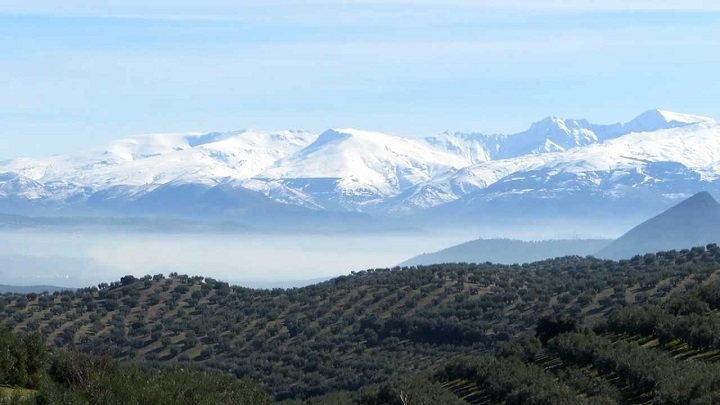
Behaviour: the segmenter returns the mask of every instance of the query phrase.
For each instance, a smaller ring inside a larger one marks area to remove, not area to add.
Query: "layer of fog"
[[[54,285],[64,287],[79,287],[117,280],[124,275],[131,274],[136,276],[173,272],[211,277],[250,287],[286,287],[299,286],[364,269],[391,267],[417,254],[437,251],[472,239],[502,237],[530,240],[568,238],[617,237],[627,225],[619,225],[611,229],[593,230],[589,227],[576,224],[553,224],[556,226],[539,226],[506,229],[479,229],[445,232],[386,233],[327,235],[288,234],[284,235],[252,234],[223,235],[203,234],[176,234],[117,232],[67,232],[31,230],[0,232],[0,284],[19,285]]]
[[[93,285],[99,282],[117,280],[125,274],[141,275],[174,272],[212,277],[244,285],[267,287],[301,285],[362,269],[392,266],[423,250],[435,250],[467,239],[468,235],[435,237],[428,235],[384,234],[354,235],[227,235],[193,234],[89,233],[76,233],[33,231],[0,232],[0,284],[21,285],[56,285],[66,287]]]

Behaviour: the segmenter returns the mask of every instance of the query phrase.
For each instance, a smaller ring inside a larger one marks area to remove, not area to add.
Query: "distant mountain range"
[[[649,215],[699,191],[720,191],[720,125],[710,118],[651,109],[626,124],[598,125],[586,121],[550,117],[531,125],[527,131],[510,135],[492,135],[447,132],[430,138],[407,138],[352,129],[334,129],[318,134],[301,131],[243,131],[216,133],[159,134],[130,137],[86,152],[40,158],[21,158],[0,162],[0,213],[30,216],[165,216],[176,218],[235,220],[245,223],[266,220],[274,224],[301,221],[308,223],[344,221],[372,222],[367,215],[389,218],[411,216],[422,221],[448,222],[505,217],[564,217],[639,214]]]
[[[480,239],[464,243],[433,253],[422,254],[403,262],[398,266],[409,266],[428,265],[444,263],[481,263],[488,262],[500,264],[518,264],[535,262],[552,258],[568,256],[587,256],[592,255],[610,244],[612,240],[595,239],[528,241],[505,239]]]
[[[467,242],[432,253],[418,255],[400,264],[400,266],[410,266],[465,262],[470,263],[480,263],[489,262],[501,264],[519,264],[566,256],[591,256],[614,260],[629,259],[633,256],[664,251],[688,249],[720,242],[720,204],[708,192],[700,192],[656,216],[635,227],[616,240],[591,239],[528,241],[505,239],[480,239]]]

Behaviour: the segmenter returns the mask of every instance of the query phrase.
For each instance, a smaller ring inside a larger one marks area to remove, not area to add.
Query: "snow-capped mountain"
[[[383,199],[394,196],[412,186],[427,182],[440,175],[469,165],[476,159],[436,148],[424,140],[403,138],[380,133],[348,129],[329,130],[320,135],[316,141],[297,153],[281,159],[256,177],[304,192],[319,205],[328,209],[357,210],[369,205],[380,203]]]
[[[249,130],[235,132],[200,134],[155,134],[132,137],[120,140],[108,146],[75,155],[65,155],[36,159],[18,159],[0,164],[0,170],[14,173],[44,184],[62,183],[80,185],[96,190],[111,186],[156,186],[175,181],[215,184],[224,179],[246,179],[255,176],[278,160],[305,147],[314,141],[316,136],[310,133],[297,131],[264,132]]]
[[[514,195],[531,189],[546,193],[551,183],[546,182],[548,177],[564,177],[567,172],[559,168],[574,164],[578,166],[567,171],[583,173],[591,178],[605,178],[600,167],[608,171],[615,162],[618,168],[627,166],[627,162],[633,162],[638,167],[643,160],[662,162],[679,162],[695,167],[703,164],[696,153],[703,155],[720,151],[718,148],[699,151],[691,148],[703,149],[708,133],[715,131],[720,139],[720,128],[714,120],[706,117],[655,110],[649,110],[626,124],[600,125],[591,124],[584,120],[571,120],[549,117],[532,125],[529,130],[518,134],[493,136],[458,134],[454,136],[472,139],[484,139],[484,145],[493,145],[487,159],[453,172],[449,172],[425,183],[419,184],[384,202],[384,209],[393,212],[409,212],[457,201],[447,209],[457,210],[461,206],[473,206],[472,201],[496,197],[492,190],[501,189]],[[558,188],[559,193],[572,191],[566,183]],[[539,184],[519,184],[534,177]],[[677,152],[672,156],[666,156],[667,149]]]
[[[713,123],[712,119],[706,117],[676,113],[660,110],[649,110],[627,123],[623,124],[599,125],[590,123],[586,120],[567,119],[551,116],[532,124],[528,130],[520,133],[509,135],[485,135],[481,134],[445,133],[440,137],[427,139],[436,144],[446,142],[450,146],[452,141],[444,141],[448,138],[459,140],[460,147],[453,145],[448,148],[457,148],[468,147],[481,150],[485,161],[512,158],[532,154],[557,152],[605,141],[634,132],[651,132],[706,122]]]
[[[439,216],[532,210],[533,205],[572,204],[566,211],[591,211],[610,201],[655,201],[647,206],[667,204],[702,189],[715,189],[720,181],[720,125],[710,118],[651,109],[626,124],[599,125],[580,120],[549,117],[531,125],[527,131],[509,135],[489,135],[446,132],[430,138],[408,138],[353,129],[330,129],[318,135],[302,131],[241,131],[216,133],[156,134],[131,137],[81,153],[40,158],[21,158],[0,163],[0,212],[43,215],[96,212],[117,215],[144,213],[192,216],[234,217],[252,215],[274,215],[280,212],[364,212],[379,215],[417,214],[423,212]]]
[[[169,199],[182,206],[184,198],[199,198],[198,191],[222,185],[226,189],[239,189],[233,181],[250,179],[278,160],[302,149],[314,141],[317,135],[301,131],[282,131],[268,132],[244,130],[224,133],[153,134],[131,137],[114,142],[107,147],[94,149],[74,155],[62,155],[36,159],[22,158],[0,163],[0,209],[20,213],[44,212],[48,208],[63,212],[93,208],[111,212],[121,206],[136,205],[150,199],[149,195],[167,194],[169,189],[178,189],[178,195]],[[187,194],[189,188],[179,186],[194,185],[196,193]],[[184,201],[188,207],[193,207],[192,201]],[[273,201],[259,194],[269,202]]]
[[[509,213],[521,206],[533,205],[537,208],[544,204],[544,212],[586,214],[614,208],[654,210],[702,190],[720,190],[720,126],[711,119],[662,112],[663,116],[668,118],[664,129],[630,133],[602,142],[561,152],[527,156],[480,163],[464,169],[457,174],[434,184],[435,189],[450,188],[452,201],[436,211],[487,213]],[[460,185],[471,192],[456,192]],[[636,120],[631,127],[639,128]],[[685,123],[679,119],[694,121]]]

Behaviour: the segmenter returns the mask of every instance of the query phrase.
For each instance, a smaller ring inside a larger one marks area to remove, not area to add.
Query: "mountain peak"
[[[318,140],[333,141],[331,140],[343,139],[352,135],[347,130],[337,129],[329,129],[319,134]]]
[[[720,210],[720,204],[714,199],[710,193],[704,191],[696,194],[674,206],[666,212],[676,214],[680,212],[686,212],[689,214],[698,215],[702,215],[703,212]]]
[[[359,138],[379,138],[391,136],[382,132],[363,130],[352,128],[344,128],[342,129],[332,129],[331,131],[348,136]]]
[[[720,204],[707,192],[701,192],[696,194],[637,226],[598,253],[598,257],[617,259],[627,259],[636,254],[652,253],[667,250],[687,248],[720,242]]]
[[[566,119],[556,116],[548,116],[545,118],[532,124],[530,128],[527,132],[535,132],[539,131],[569,133],[575,130],[587,130],[592,126],[586,119]]]
[[[380,143],[394,137],[383,133],[356,129],[352,128],[345,128],[341,129],[329,129],[323,132],[311,146],[313,149],[325,144],[336,143],[340,143],[349,140],[360,140],[361,142]]]
[[[515,156],[530,153],[556,152],[590,144],[598,141],[597,137],[585,120],[564,119],[556,116],[548,116],[543,120],[533,123],[528,130],[522,133],[513,135],[509,145],[513,152],[506,151],[504,157]]]
[[[543,119],[535,123],[531,124],[531,129],[536,128],[544,128],[551,127],[556,128],[561,127],[565,127],[565,120],[559,117],[555,116],[548,116]]]
[[[221,132],[212,132],[200,135],[192,135],[187,137],[186,140],[189,147],[195,147],[219,141],[226,138],[231,136],[240,134],[246,131],[245,130],[241,130],[233,133]]]
[[[701,116],[674,112],[665,110],[657,109],[653,109],[645,113],[658,115],[662,117],[665,121],[669,123],[690,124],[694,124],[709,121],[714,121],[710,118]]]
[[[653,109],[644,112],[629,122],[623,125],[623,128],[631,132],[649,132],[663,129],[667,129],[687,126],[702,123],[711,123],[715,121],[711,118],[700,116],[673,112],[665,110]]]

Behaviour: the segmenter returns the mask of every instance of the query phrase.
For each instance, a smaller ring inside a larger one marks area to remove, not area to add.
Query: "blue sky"
[[[560,0],[452,1],[423,0],[347,1],[339,0],[187,1],[91,0],[57,1],[0,1],[0,158],[68,152],[131,134],[154,132],[215,131],[245,128],[322,130],[332,127],[355,127],[411,136],[427,136],[446,130],[486,132],[517,132],[549,114],[604,123],[628,120],[646,109],[657,108],[720,117],[720,0],[630,0],[622,1]]]

